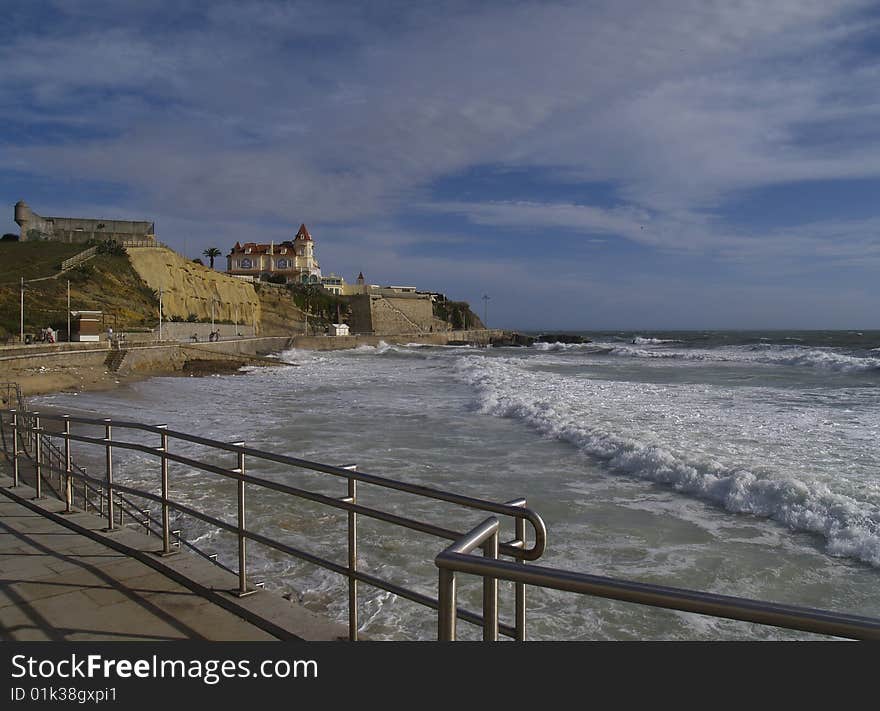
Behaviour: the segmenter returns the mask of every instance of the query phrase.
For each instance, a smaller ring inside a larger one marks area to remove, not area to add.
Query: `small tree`
[[[214,267],[214,262],[215,258],[221,256],[221,252],[217,247],[212,247],[203,251],[203,255],[210,260],[210,268],[213,269]]]

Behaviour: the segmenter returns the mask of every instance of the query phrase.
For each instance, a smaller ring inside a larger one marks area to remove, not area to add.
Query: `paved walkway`
[[[33,491],[25,486],[10,488],[11,478],[0,477],[0,639],[72,641],[99,640],[215,640],[338,639],[347,630],[266,591],[240,599],[228,591],[235,588],[235,577],[202,559],[183,553],[165,559],[154,553],[159,541],[133,529],[102,535],[103,520],[87,512],[61,517],[62,503],[53,499],[32,502]],[[39,512],[37,508],[47,510],[49,517]]]

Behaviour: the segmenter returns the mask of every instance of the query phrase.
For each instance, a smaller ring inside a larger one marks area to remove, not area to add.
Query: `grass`
[[[26,280],[50,276],[58,272],[63,261],[85,250],[86,245],[44,241],[26,242],[0,241],[0,285],[19,284],[22,277]]]
[[[158,319],[158,300],[133,269],[126,256],[99,255],[56,278],[25,284],[25,333],[34,333],[47,326],[63,331],[67,329],[67,284],[70,280],[71,306],[72,310],[99,310],[103,312],[106,325],[122,330],[156,326]],[[20,278],[31,279],[53,275],[59,271],[61,261],[82,251],[84,246],[49,242],[0,243],[0,338],[18,334],[20,313]]]

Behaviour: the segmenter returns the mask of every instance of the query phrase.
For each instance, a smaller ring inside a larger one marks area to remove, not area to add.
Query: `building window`
[[[250,269],[253,267],[253,263],[251,259],[241,259],[241,268],[246,269]]]
[[[278,269],[285,269],[289,267],[290,265],[288,260],[284,259],[281,259],[277,261],[276,266]]]

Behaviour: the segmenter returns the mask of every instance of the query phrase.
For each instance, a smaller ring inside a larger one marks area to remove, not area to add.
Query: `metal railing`
[[[0,445],[13,467],[13,488],[22,483],[32,484],[37,498],[42,498],[42,485],[47,484],[54,495],[65,501],[64,515],[74,513],[77,497],[83,512],[93,512],[103,517],[109,506],[109,497],[103,486],[92,484],[85,468],[80,466],[71,458],[71,475],[67,477],[66,464],[66,441],[64,454],[51,440],[51,435],[43,433],[36,437],[31,437],[35,429],[42,429],[37,420],[32,427],[18,427],[18,442],[12,443],[11,437],[7,439],[10,428],[5,425],[4,418],[0,417]],[[118,515],[118,526],[123,527],[126,517],[143,528],[147,535],[161,536],[161,521],[154,517],[150,512],[117,491],[114,510]],[[220,562],[216,554],[205,551],[185,539],[180,530],[172,531],[174,538],[172,546],[185,548],[232,574],[236,571]],[[59,475],[56,489],[50,476],[32,477],[21,476],[21,458],[28,458],[36,473],[37,456],[40,461],[40,472]],[[11,393],[24,408],[25,402],[16,383],[0,383],[0,393]],[[73,486],[75,479],[82,483],[78,489]],[[13,402],[7,394],[3,402]],[[37,455],[37,446],[41,452]]]
[[[3,449],[13,464],[14,486],[19,484],[19,462],[25,457],[33,464],[36,494],[41,495],[41,482],[56,472],[68,513],[73,503],[72,481],[82,481],[85,507],[89,505],[88,491],[98,492],[99,513],[107,518],[107,532],[122,526],[121,507],[126,507],[133,519],[161,537],[163,555],[181,544],[169,518],[173,510],[237,535],[238,568],[221,567],[238,575],[238,595],[256,592],[248,577],[248,541],[255,542],[346,577],[348,584],[349,638],[358,639],[358,583],[362,582],[436,610],[438,640],[454,641],[459,619],[481,627],[484,641],[496,641],[501,634],[523,641],[526,637],[526,585],[643,605],[844,638],[880,640],[880,619],[593,575],[534,565],[546,547],[546,530],[542,519],[520,499],[500,504],[358,472],[354,466],[335,467],[245,447],[243,442],[227,443],[169,430],[166,426],[59,415],[45,415],[21,409],[26,405],[16,384],[0,384],[5,403],[18,403],[19,409],[0,410],[0,432]],[[258,487],[347,512],[347,562],[343,565],[286,544],[247,528],[246,487]],[[358,566],[358,517],[362,515],[453,542],[433,560],[438,570],[438,595],[436,599],[362,571]],[[502,543],[499,518],[491,516],[465,534],[396,513],[358,504],[358,482],[513,518],[515,526],[514,539]],[[230,523],[176,501],[170,495],[169,462],[181,464],[235,481],[236,523]],[[347,482],[346,496],[333,497],[247,474],[246,464],[257,460],[340,477]],[[114,481],[114,448],[137,451],[159,459],[160,496]],[[457,607],[457,574],[483,577],[482,614]],[[168,450],[170,441],[180,441],[235,455],[235,466],[227,468]],[[103,449],[104,477],[93,477],[72,461],[71,442],[93,445]],[[512,626],[499,622],[498,581],[512,581],[515,595],[514,620]],[[134,431],[159,436],[159,447],[119,438],[119,432]],[[137,507],[125,494],[154,502],[161,508],[159,518]],[[103,438],[74,433],[71,424],[103,428]],[[217,557],[187,543],[187,548],[219,565]],[[43,427],[44,421],[60,423],[63,429],[51,431]],[[533,544],[527,548],[526,523],[532,524]],[[63,453],[50,439],[61,439]],[[480,547],[482,558],[472,555]],[[516,562],[499,559],[503,554]]]
[[[248,543],[254,542],[341,575],[348,580],[349,599],[348,614],[350,640],[358,639],[358,583],[363,583],[436,610],[440,600],[358,569],[358,518],[362,516],[453,542],[463,534],[431,522],[357,503],[359,483],[514,519],[515,539],[499,544],[498,553],[522,561],[539,559],[546,546],[546,527],[538,514],[527,507],[525,499],[498,503],[419,485],[410,484],[358,471],[354,466],[336,467],[247,447],[241,442],[227,443],[171,430],[163,425],[148,425],[140,423],[49,414],[12,409],[0,411],[0,426],[11,429],[12,453],[4,436],[3,442],[17,475],[19,462],[27,455],[19,446],[21,440],[31,443],[26,449],[33,452],[34,479],[38,497],[43,477],[59,472],[64,482],[62,496],[69,511],[72,505],[72,482],[79,480],[104,491],[106,532],[117,530],[116,510],[119,493],[153,502],[161,512],[157,520],[164,555],[173,553],[171,511],[188,516],[236,536],[238,559],[238,596],[255,593],[248,576]],[[247,527],[246,489],[268,490],[347,512],[347,563],[341,564],[287,544]],[[170,497],[169,463],[173,462],[236,482],[236,522],[228,522]],[[339,498],[248,474],[246,469],[254,462],[270,462],[345,479],[347,493]],[[160,494],[122,484],[115,475],[113,452],[117,449],[134,451],[158,459]],[[71,446],[74,442],[103,448],[103,477],[94,477],[72,463]],[[170,442],[184,442],[208,448],[208,453],[234,454],[236,466],[226,467],[171,451]],[[63,445],[63,456],[43,459],[43,447],[33,445],[47,439],[58,439]],[[499,633],[524,640],[524,614],[512,625],[498,625]],[[480,615],[459,607],[456,617],[479,627],[485,623]],[[158,436],[158,447],[124,437],[131,432]],[[71,425],[103,428],[104,437],[73,432]],[[525,587],[519,584],[516,594],[524,609]],[[531,546],[526,541],[526,521],[531,525]],[[55,423],[60,429],[48,430],[45,423]]]
[[[61,271],[64,271],[72,267],[93,257],[97,252],[97,246],[93,246],[65,260],[61,264]]]
[[[837,637],[865,640],[880,640],[880,619],[768,602],[580,573],[530,564],[521,564],[498,560],[499,520],[494,517],[489,517],[438,555],[435,560],[439,573],[438,640],[454,641],[456,637],[456,573],[467,573],[483,577],[483,640],[496,641],[498,634],[497,609],[497,586],[499,580],[511,581],[518,585],[528,585],[661,608],[736,620]],[[478,547],[483,549],[483,558],[471,555]]]

